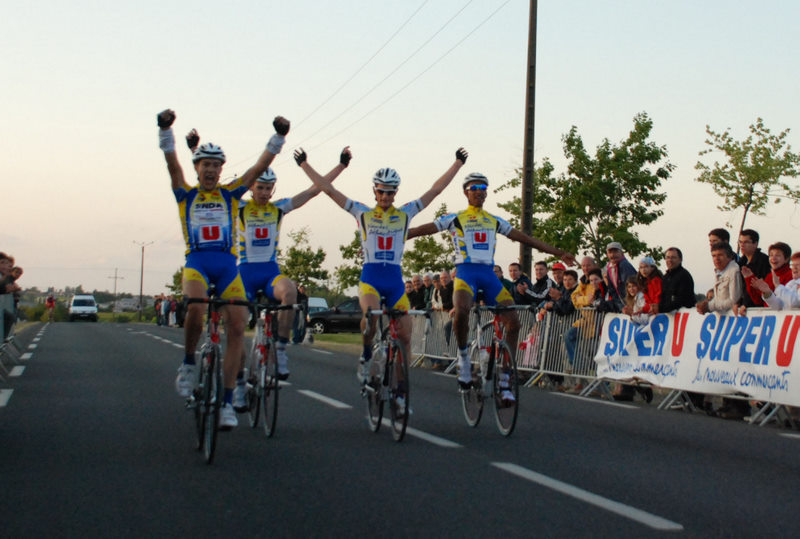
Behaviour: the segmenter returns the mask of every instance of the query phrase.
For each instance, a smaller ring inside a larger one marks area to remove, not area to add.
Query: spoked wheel
[[[395,441],[401,442],[406,431],[410,409],[409,388],[409,378],[408,365],[402,347],[392,343],[389,349],[389,356],[386,363],[388,385],[390,389],[389,394],[389,403],[392,434]]]
[[[210,394],[211,387],[210,380],[210,372],[208,366],[208,354],[213,352],[207,348],[203,347],[200,352],[201,361],[199,366],[200,370],[198,384],[193,393],[194,414],[196,431],[196,447],[199,451],[203,450],[205,438],[205,416],[211,399]]]
[[[277,367],[277,361],[274,343],[271,343],[267,349],[267,360],[263,380],[263,393],[262,397],[264,412],[264,429],[267,437],[272,437],[275,433],[278,411],[279,389],[279,383]]]
[[[381,396],[383,388],[382,381],[379,377],[372,377],[368,383],[363,389],[366,398],[367,408],[367,417],[370,428],[373,432],[378,432],[381,425],[383,414],[384,401]]]
[[[492,383],[495,407],[496,423],[502,435],[509,436],[513,431],[517,420],[519,401],[519,385],[518,381],[516,363],[511,354],[508,345],[504,342],[497,346],[498,355],[495,359],[495,372]]]
[[[261,400],[263,393],[263,384],[262,380],[264,375],[260,366],[261,349],[258,343],[258,339],[254,338],[249,358],[249,373],[247,382],[248,390],[247,394],[249,422],[251,428],[257,428],[260,417]]]
[[[219,416],[223,398],[223,386],[219,355],[215,349],[211,354],[211,358],[207,367],[209,371],[208,396],[206,403],[204,415],[204,442],[203,446],[204,456],[207,463],[211,464],[213,460],[216,446]]]
[[[462,406],[465,419],[467,423],[470,427],[476,427],[479,423],[482,416],[484,401],[481,373],[473,373],[473,383],[469,389],[460,389],[462,400]],[[471,363],[474,369],[479,363],[480,348],[474,346],[470,355]]]

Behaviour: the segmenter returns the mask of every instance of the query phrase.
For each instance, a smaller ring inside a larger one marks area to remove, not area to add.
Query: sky
[[[176,206],[158,139],[155,114],[167,107],[175,109],[179,157],[189,179],[193,169],[181,135],[196,127],[204,140],[221,144],[228,157],[222,177],[244,172],[257,158],[272,133],[271,119],[279,113],[293,122],[284,150],[272,165],[278,177],[277,196],[292,196],[311,184],[290,156],[301,145],[321,173],[336,165],[340,149],[349,144],[355,158],[335,186],[353,199],[371,204],[371,176],[379,167],[394,167],[402,177],[398,204],[417,198],[452,164],[455,149],[463,145],[471,154],[462,172],[482,171],[497,188],[522,165],[529,5],[525,0],[405,0],[272,1],[62,2],[32,0],[7,4],[0,25],[0,61],[4,81],[0,88],[0,132],[6,165],[2,175],[0,250],[12,254],[25,271],[21,286],[44,288],[72,286],[138,294],[144,243],[143,293],[159,294],[183,262],[184,248]],[[559,174],[565,167],[561,138],[574,125],[588,148],[625,139],[638,112],[646,112],[654,122],[651,140],[666,147],[676,172],[662,187],[667,196],[664,216],[639,233],[651,246],[679,246],[700,293],[711,286],[713,275],[706,233],[718,225],[737,231],[742,212],[721,212],[712,187],[695,182],[698,152],[705,148],[705,125],[743,139],[759,116],[774,133],[790,127],[793,150],[800,146],[798,3],[787,1],[563,1],[539,1],[537,34],[535,160],[550,158]],[[342,262],[337,246],[350,242],[357,223],[323,194],[283,219],[283,246],[290,231],[308,227],[312,246],[325,248],[329,271]],[[800,251],[798,206],[785,203],[747,220],[761,235],[761,247],[783,240]],[[459,177],[413,223],[429,222],[441,202],[454,211],[465,206]],[[504,267],[519,257],[518,245],[502,238],[494,259]],[[491,193],[485,209],[506,216],[496,205],[511,195]]]

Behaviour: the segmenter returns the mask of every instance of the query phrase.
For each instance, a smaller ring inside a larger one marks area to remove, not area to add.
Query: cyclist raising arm
[[[238,178],[226,185],[219,184],[222,167],[226,160],[225,155],[220,147],[212,143],[201,144],[194,152],[192,159],[199,184],[192,187],[186,183],[175,149],[175,139],[171,127],[176,117],[174,111],[167,109],[158,114],[159,145],[164,153],[174,195],[178,204],[183,234],[186,244],[186,261],[183,273],[183,293],[186,298],[205,298],[210,284],[215,285],[219,298],[244,300],[245,291],[237,269],[234,221],[239,200],[260,175],[264,173],[283,146],[290,125],[288,120],[279,116],[274,119],[273,126],[276,131],[254,165]],[[245,307],[225,306],[223,310],[227,336],[224,366],[224,403],[220,415],[220,427],[231,428],[238,424],[232,405],[232,395],[243,347],[243,336],[247,312]],[[194,352],[202,330],[203,304],[189,304],[184,324],[185,356],[176,380],[176,389],[183,398],[191,395],[196,383]]]
[[[494,253],[498,233],[542,251],[558,256],[571,266],[576,263],[573,255],[513,228],[508,222],[483,210],[483,205],[487,197],[488,179],[481,173],[471,173],[463,180],[463,190],[470,206],[464,211],[443,216],[434,221],[409,230],[408,239],[447,230],[451,233],[456,255],[456,275],[453,294],[454,312],[453,326],[457,339],[459,362],[458,381],[462,388],[469,388],[472,379],[468,349],[469,312],[478,289],[483,290],[486,305],[512,305],[513,299],[494,273]],[[511,353],[515,355],[519,326],[518,316],[512,311],[503,314],[506,337],[511,349]]]
[[[373,191],[377,205],[372,208],[348,198],[317,173],[307,161],[306,153],[301,149],[294,152],[295,160],[313,182],[335,202],[355,217],[358,223],[365,263],[362,269],[359,285],[359,299],[362,310],[365,314],[361,324],[363,338],[363,350],[357,377],[364,384],[369,378],[369,362],[372,356],[371,344],[376,324],[371,322],[369,334],[363,335],[366,324],[366,312],[380,307],[380,296],[386,297],[386,305],[391,309],[409,310],[409,305],[402,276],[401,261],[409,223],[412,218],[426,207],[451,181],[466,161],[468,154],[462,147],[455,152],[456,159],[443,175],[436,180],[430,189],[419,198],[397,208],[393,204],[400,182],[400,177],[394,169],[384,167],[373,175]],[[399,318],[398,335],[404,349],[405,357],[409,355],[411,319],[407,315]]]

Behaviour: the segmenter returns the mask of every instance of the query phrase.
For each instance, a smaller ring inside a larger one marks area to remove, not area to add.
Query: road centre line
[[[11,377],[16,377],[21,376],[25,369],[25,366],[14,366],[9,373],[10,378]]]
[[[800,434],[794,433],[779,433],[780,435],[781,436],[789,438],[798,439],[800,439]]]
[[[34,338],[33,337],[32,342],[37,342],[37,343],[42,339],[38,336]]]
[[[12,389],[0,389],[0,407],[2,407],[6,406],[14,390]]]
[[[21,361],[22,360],[26,360],[30,359],[33,355],[32,353],[28,352],[24,353],[20,356]]]
[[[335,408],[340,409],[348,409],[352,408],[352,406],[337,400],[328,397],[313,391],[307,390],[298,390],[298,392],[306,396],[324,403]]]
[[[555,392],[553,394],[557,396],[571,398],[585,401],[598,404],[603,404],[609,406],[631,409],[638,409],[638,406],[634,405],[626,404],[615,402],[608,401],[601,399],[585,397],[578,395],[567,394]]]
[[[503,462],[492,462],[491,465],[507,472],[545,487],[629,519],[640,523],[651,528],[662,531],[680,531],[684,529],[682,525],[633,507],[609,499],[549,477],[511,463]]]
[[[36,344],[29,344],[28,347],[28,349],[36,349],[38,345]]]
[[[420,439],[444,448],[459,448],[463,447],[462,445],[457,443],[419,430],[411,427],[406,427],[406,434]],[[391,428],[391,421],[387,418],[383,418],[382,424],[390,428]]]
[[[327,355],[333,355],[333,353],[329,351],[319,349],[315,348],[310,348],[310,350],[315,352]]]

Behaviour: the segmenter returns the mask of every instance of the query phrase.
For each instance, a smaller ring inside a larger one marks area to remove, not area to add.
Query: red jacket
[[[657,305],[660,303],[662,292],[662,278],[658,276],[655,276],[648,281],[646,289],[642,291],[644,295],[646,303],[645,307],[642,310],[643,313],[650,313],[652,303]]]
[[[773,274],[777,274],[780,282],[780,284],[785,284],[792,279],[791,269],[788,263],[776,270],[772,270],[764,279],[764,280],[773,292],[775,288],[773,281]],[[755,276],[752,276],[745,279],[746,291],[754,302],[756,306],[763,307],[766,305],[762,298],[761,291],[751,285]]]

